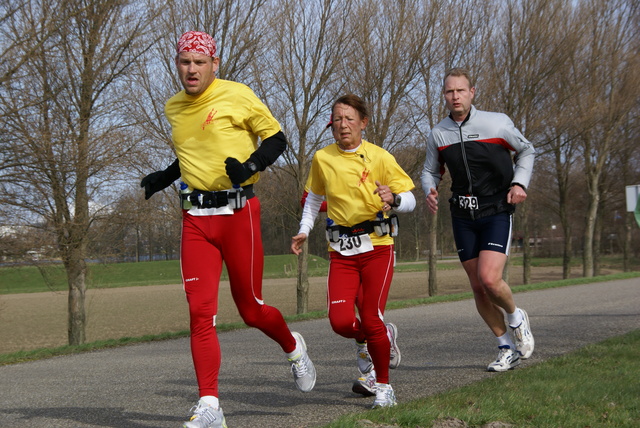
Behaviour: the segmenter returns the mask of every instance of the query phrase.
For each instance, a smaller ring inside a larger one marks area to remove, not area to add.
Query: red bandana
[[[183,34],[180,38],[177,44],[177,53],[186,52],[193,52],[203,54],[208,56],[214,58],[216,54],[216,42],[210,35],[204,32],[190,31]]]

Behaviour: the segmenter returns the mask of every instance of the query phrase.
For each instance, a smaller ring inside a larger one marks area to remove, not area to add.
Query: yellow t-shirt
[[[308,182],[311,191],[315,194],[324,196],[327,202],[327,216],[336,224],[344,226],[352,226],[367,220],[376,220],[377,213],[381,211],[382,203],[378,194],[373,193],[377,187],[375,181],[388,186],[394,194],[410,191],[415,187],[413,181],[398,164],[393,155],[380,147],[363,140],[359,148],[354,152],[346,152],[340,149],[338,144],[332,144],[316,152],[313,158]],[[393,238],[387,235],[381,237],[373,233],[370,235],[373,245],[388,245],[393,244]]]
[[[190,95],[182,91],[169,99],[165,106],[165,114],[172,128],[172,137],[179,162],[182,179],[189,187],[200,190],[215,191],[232,188],[232,183],[226,174],[224,161],[228,157],[233,157],[244,163],[257,148],[258,137],[263,140],[274,135],[282,129],[269,110],[259,99],[248,86],[240,83],[216,78],[204,92],[198,95]],[[259,179],[259,174],[255,174],[242,185],[252,184]]]

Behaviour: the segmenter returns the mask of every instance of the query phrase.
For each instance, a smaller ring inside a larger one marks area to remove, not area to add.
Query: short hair
[[[331,108],[332,114],[334,109],[337,104],[344,104],[350,106],[356,110],[359,114],[361,120],[369,117],[369,113],[367,107],[365,103],[361,98],[356,95],[352,94],[347,94],[338,98],[333,104]]]
[[[445,74],[443,78],[443,87],[444,87],[446,79],[451,76],[456,77],[465,77],[468,81],[471,89],[476,85],[470,73],[467,69],[455,67],[448,70]]]

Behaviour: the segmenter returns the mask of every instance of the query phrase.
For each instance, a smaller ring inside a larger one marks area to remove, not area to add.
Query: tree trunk
[[[571,270],[572,247],[572,243],[571,230],[565,229],[563,231],[564,235],[563,260],[562,267],[563,265],[563,279],[567,279],[570,278]]]
[[[595,220],[596,212],[595,214],[597,204],[591,203],[587,215],[587,221],[583,237],[583,277],[593,277],[594,274],[593,269],[593,240],[595,229]]]
[[[523,229],[523,284],[529,284],[531,280],[531,260],[532,258],[531,249],[528,244],[530,235],[529,223],[528,220],[528,211],[525,204],[522,208],[522,217],[521,222]]]
[[[416,220],[414,223],[414,227],[415,249],[415,260],[416,262],[420,261],[420,257],[421,253],[420,248],[420,222]]]
[[[437,279],[437,240],[438,232],[437,227],[438,213],[429,216],[429,257],[428,291],[429,296],[434,296],[438,294]]]
[[[599,276],[601,271],[600,267],[601,265],[602,237],[602,232],[603,222],[600,218],[596,217],[595,228],[594,226],[593,249],[593,276]],[[599,213],[603,211],[599,209]]]
[[[68,341],[69,345],[79,345],[85,343],[86,337],[85,327],[86,325],[85,299],[86,287],[86,264],[79,251],[72,251],[68,261],[65,264],[68,280],[69,289],[68,300]]]
[[[302,251],[298,258],[297,296],[297,314],[303,314],[308,312],[309,291],[308,270],[308,240],[305,240],[303,244]]]
[[[625,219],[625,229],[623,251],[623,271],[627,272],[631,271],[630,263],[631,245],[631,233],[632,227],[633,215],[626,214]]]
[[[135,252],[135,256],[136,262],[140,262],[141,261],[140,256],[140,248],[141,244],[140,229],[139,225],[136,224],[135,227],[136,237]]]

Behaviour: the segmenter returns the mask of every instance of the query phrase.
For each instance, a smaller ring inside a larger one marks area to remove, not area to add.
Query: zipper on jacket
[[[472,187],[472,179],[470,170],[467,159],[465,148],[465,144],[462,132],[462,125],[464,122],[458,125],[459,129],[460,142],[461,146],[461,151],[464,165],[468,180],[468,196],[473,196]],[[472,220],[475,220],[475,210],[471,208],[470,213]]]

